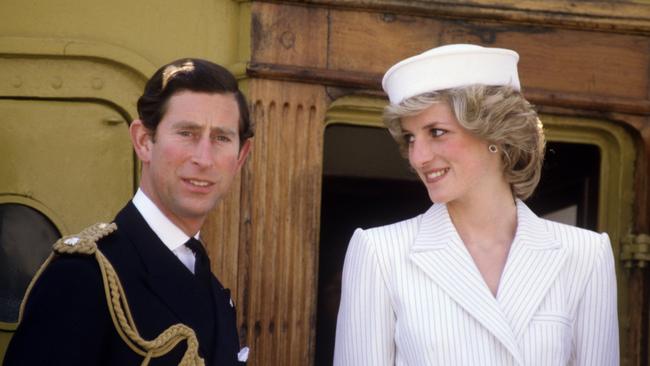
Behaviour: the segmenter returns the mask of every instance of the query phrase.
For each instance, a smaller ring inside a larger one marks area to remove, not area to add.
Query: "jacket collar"
[[[177,318],[182,323],[186,324],[201,334],[206,334],[211,331],[206,328],[208,324],[200,317],[207,309],[201,311],[186,304],[193,304],[197,306],[209,306],[210,302],[199,295],[196,290],[196,282],[193,275],[187,268],[161,240],[149,226],[133,204],[129,202],[117,216],[115,220],[119,230],[131,243],[138,254],[139,260],[142,265],[143,280],[147,283],[149,287]],[[209,345],[198,344],[204,356]]]
[[[422,215],[421,222],[416,240],[410,249],[414,252],[420,252],[430,250],[441,249],[449,245],[450,241],[455,241],[462,242],[450,218],[447,208],[445,204],[435,204]],[[517,227],[513,244],[524,245],[534,249],[542,250],[559,248],[559,243],[547,229],[544,220],[539,218],[525,203],[518,199],[516,200],[517,214]]]
[[[163,213],[149,197],[139,188],[131,201],[135,207],[151,229],[162,242],[172,251],[182,246],[191,238],[186,234],[167,217]],[[193,236],[198,240],[199,238],[199,232]]]
[[[521,201],[517,199],[517,212],[518,226],[502,276],[497,297],[493,296],[451,221],[445,204],[435,204],[422,216],[418,233],[411,247],[410,259],[435,283],[498,339],[504,345],[519,364],[523,363],[522,354],[518,343],[518,339],[527,326],[553,281],[557,276],[566,256],[559,243],[547,230],[544,221],[540,219]]]

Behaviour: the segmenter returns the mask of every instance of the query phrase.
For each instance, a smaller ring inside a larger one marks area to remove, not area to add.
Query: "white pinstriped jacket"
[[[608,236],[577,228],[540,219],[522,201],[517,201],[518,227],[501,279],[496,298],[492,295],[451,222],[445,205],[435,204],[424,214],[402,222],[367,230],[357,229],[350,242],[344,265],[342,295],[337,324],[334,366],[515,365],[527,366],[576,365],[619,365],[619,355],[616,283],[613,256]]]

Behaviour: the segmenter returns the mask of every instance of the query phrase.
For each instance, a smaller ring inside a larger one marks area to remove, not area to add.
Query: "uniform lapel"
[[[180,323],[186,324],[198,332],[209,335],[208,325],[200,316],[211,309],[199,309],[194,306],[208,306],[204,300],[197,291],[193,275],[161,241],[146,223],[133,204],[129,203],[125,209],[127,215],[117,217],[116,222],[119,229],[124,231],[138,252],[144,268],[144,280],[152,291],[168,308],[178,319]],[[204,354],[205,345],[199,344]],[[192,308],[186,304],[193,304]]]
[[[511,248],[508,260],[501,279],[497,299],[512,328],[517,339],[521,336],[559,273],[567,256],[566,249],[560,246],[558,241],[547,229],[543,221],[539,218],[522,202],[517,200],[518,223],[516,235]]]
[[[436,204],[423,215],[418,234],[411,248],[410,259],[433,281],[456,302],[489,331],[506,347],[518,363],[522,364],[522,356],[511,328],[498,303],[491,293],[476,266],[457,233],[450,219],[445,204]]]
[[[236,356],[236,354],[239,349],[239,340],[236,332],[237,326],[235,319],[235,313],[234,304],[231,298],[231,294],[229,289],[225,289],[215,276],[212,276],[212,293],[215,304],[215,314],[218,326],[215,332],[215,342],[214,346],[215,352],[215,365],[227,365],[232,363]]]

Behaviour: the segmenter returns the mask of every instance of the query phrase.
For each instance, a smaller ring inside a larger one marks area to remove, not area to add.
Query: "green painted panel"
[[[0,99],[0,203],[16,203],[32,207],[48,217],[63,235],[74,233],[98,221],[110,221],[115,214],[132,195],[135,184],[135,165],[126,122],[120,113],[107,105],[89,102],[48,100],[22,100]],[[0,323],[0,359],[2,359],[16,323]],[[35,267],[18,269],[33,272]],[[35,255],[41,252],[34,250]]]
[[[181,2],[166,0],[144,0],[138,1],[120,0],[108,1],[91,0],[83,1],[75,0],[41,1],[3,0],[0,4],[0,35],[59,40],[71,42],[90,42],[114,45],[134,52],[158,66],[180,57],[197,57],[206,58],[228,66],[237,62],[240,43],[248,43],[247,39],[239,40],[240,24],[240,3],[230,0],[189,0]],[[243,26],[248,26],[251,22],[247,19]],[[4,52],[0,46],[0,53]]]
[[[105,105],[88,102],[33,100],[4,100],[0,101],[0,201],[25,203],[32,206],[47,215],[64,235],[78,231],[99,220],[109,220],[132,195],[134,184],[134,158],[128,133],[127,123],[117,111]]]

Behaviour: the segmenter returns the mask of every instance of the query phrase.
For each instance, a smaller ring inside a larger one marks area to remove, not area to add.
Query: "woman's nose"
[[[411,144],[409,151],[409,159],[411,164],[413,168],[421,167],[433,159],[434,153],[432,144],[428,141],[420,139],[415,139]]]

